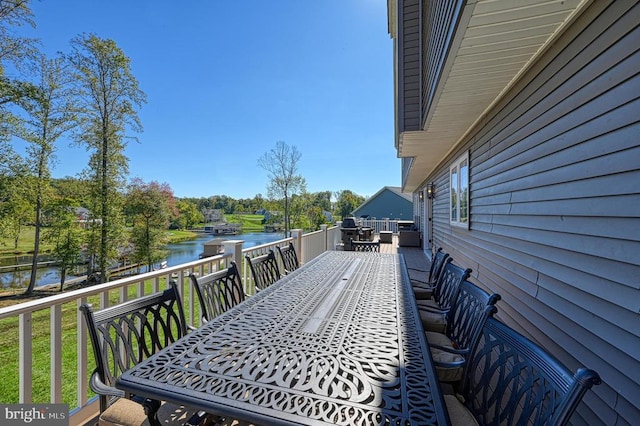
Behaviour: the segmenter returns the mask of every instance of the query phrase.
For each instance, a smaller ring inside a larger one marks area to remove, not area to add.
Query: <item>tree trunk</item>
[[[62,268],[61,271],[60,292],[64,291],[63,290],[63,288],[66,278],[66,268]]]
[[[25,295],[28,295],[32,293],[35,287],[37,276],[37,269],[39,250],[40,241],[41,219],[41,210],[42,210],[40,197],[38,196],[36,203],[36,210],[35,233],[35,238],[33,256],[31,268],[31,272],[30,279],[28,287],[25,292]]]

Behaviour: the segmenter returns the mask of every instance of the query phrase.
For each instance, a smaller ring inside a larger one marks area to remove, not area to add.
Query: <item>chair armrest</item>
[[[125,392],[121,390],[111,386],[104,384],[100,378],[98,372],[94,371],[91,376],[89,383],[91,390],[100,395],[112,396],[117,397],[125,397]]]
[[[439,349],[439,350],[451,353],[465,356],[469,354],[469,349],[458,349],[451,347],[447,346],[443,346],[435,344],[429,343],[429,347],[433,349]]]
[[[425,291],[435,291],[435,286],[429,284],[429,283],[413,279],[410,279],[412,288],[417,289],[419,289]]]
[[[418,303],[418,309],[426,312],[437,313],[445,315],[451,310],[449,309],[443,309],[437,308],[430,306],[422,306]]]
[[[126,393],[123,391],[114,387],[104,384],[101,380],[97,371],[94,371],[90,379],[90,388],[97,394],[102,395],[118,397],[122,398],[126,397]],[[161,402],[156,400],[137,395],[133,395],[130,399],[142,406],[152,426],[157,423],[156,414],[161,405]]]

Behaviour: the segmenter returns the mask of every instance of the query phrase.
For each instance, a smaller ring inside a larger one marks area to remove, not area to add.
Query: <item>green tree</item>
[[[12,65],[15,69],[20,70],[24,62],[35,54],[35,40],[28,38],[17,36],[14,28],[25,26],[35,27],[35,22],[27,0],[1,0],[0,5],[0,119],[3,124],[7,122],[7,115],[12,115],[4,109],[4,105],[15,102],[23,97],[33,97],[35,89],[34,85],[20,79],[9,77],[5,71],[6,65]],[[4,137],[8,136],[5,132]]]
[[[22,97],[17,103],[24,109],[26,114],[19,119],[19,124],[16,128],[16,136],[28,142],[26,162],[29,168],[29,174],[34,178],[29,180],[34,185],[27,191],[35,208],[35,231],[34,248],[30,282],[25,293],[30,294],[35,287],[42,221],[42,211],[51,195],[50,178],[50,166],[54,159],[55,141],[75,125],[75,117],[73,113],[73,101],[70,89],[69,74],[65,68],[65,61],[59,58],[49,60],[42,55],[32,68],[32,75],[38,80],[35,84],[38,90],[36,97]]]
[[[74,207],[71,206],[71,200],[61,199],[52,209],[52,219],[44,235],[44,240],[53,243],[54,247],[53,252],[59,262],[60,278],[60,291],[62,291],[66,280],[67,273],[75,268],[79,264],[84,238],[83,231],[80,224],[77,219]]]
[[[88,172],[93,198],[92,211],[100,220],[95,222],[95,226],[99,227],[99,240],[96,234],[92,234],[91,249],[97,257],[98,267],[100,274],[100,282],[108,281],[108,264],[117,257],[123,234],[121,216],[122,199],[120,191],[124,188],[128,169],[128,160],[124,153],[126,145],[127,130],[143,131],[136,109],[146,102],[146,95],[138,88],[138,83],[131,70],[129,59],[114,41],[90,34],[75,38],[71,41],[72,53],[67,57],[75,71],[74,76],[83,118],[81,132],[77,134],[78,141],[92,151]]]
[[[172,227],[179,229],[189,229],[194,227],[200,223],[204,222],[204,215],[199,211],[196,203],[185,199],[177,200],[176,206],[179,213],[175,220],[172,223]]]
[[[285,235],[288,236],[291,228],[290,207],[290,199],[292,195],[305,191],[306,185],[305,179],[298,172],[298,164],[302,155],[298,150],[296,146],[290,146],[283,141],[277,141],[275,147],[261,156],[258,160],[258,165],[267,172],[269,181],[267,187],[268,193],[271,198],[283,200],[284,214]]]
[[[29,182],[34,179],[30,176],[24,174],[10,178],[7,182],[5,193],[6,198],[2,203],[0,207],[0,232],[3,236],[11,239],[14,244],[14,249],[18,248],[21,231],[26,224],[33,222],[33,206],[30,201],[28,190],[33,185]]]
[[[346,217],[351,215],[354,210],[365,201],[365,198],[356,194],[349,190],[344,190],[336,192],[336,198],[337,200],[335,208],[335,212],[342,218]]]
[[[323,211],[329,212],[332,210],[331,205],[331,198],[332,194],[331,191],[323,191],[312,194],[313,198],[312,202],[313,206],[317,206]]]
[[[176,202],[171,189],[167,183],[161,184],[157,182],[144,183],[141,179],[134,179],[129,186],[127,197],[126,209],[133,218],[132,243],[134,247],[133,252],[134,261],[138,263],[146,263],[150,271],[153,265],[167,256],[164,247],[167,241],[166,230],[172,217],[177,216]]]

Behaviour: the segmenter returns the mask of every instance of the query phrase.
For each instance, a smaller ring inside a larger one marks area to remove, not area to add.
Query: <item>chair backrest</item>
[[[574,374],[542,348],[495,318],[490,318],[486,322],[472,351],[466,365],[459,393],[464,397],[466,406],[481,424],[494,425],[500,424],[565,425],[577,407],[585,392],[594,385],[601,384],[601,379],[595,371],[581,368]]]
[[[354,241],[352,238],[351,242],[351,246],[353,251],[366,252],[380,252],[380,241],[373,242],[369,241]]]
[[[460,285],[457,297],[450,311],[448,312],[445,333],[457,345],[457,349],[462,350],[470,350],[487,319],[497,312],[495,304],[500,299],[500,295],[496,294],[490,294],[469,281],[465,280]]]
[[[109,386],[114,386],[117,377],[140,362],[177,340],[186,334],[186,322],[180,297],[175,282],[170,282],[169,288],[165,291],[139,298],[94,312],[91,304],[83,304],[80,308],[86,322],[96,362],[96,372],[103,383]],[[113,399],[101,395],[101,412],[108,407]]]
[[[444,252],[440,246],[436,252],[433,260],[430,267],[428,279],[428,284],[435,285],[443,269],[445,262],[451,262],[452,260],[448,253]]]
[[[274,251],[270,249],[268,253],[252,258],[246,255],[246,259],[249,264],[256,289],[263,290],[275,282],[281,277]]]
[[[201,312],[203,322],[208,321],[244,301],[245,297],[240,275],[235,262],[232,262],[228,268],[201,277],[197,277],[192,273],[190,276],[200,302]]]
[[[285,273],[289,273],[299,268],[299,263],[295,249],[295,247],[291,241],[288,246],[284,247],[276,246],[283,264],[284,269]]]
[[[433,295],[434,300],[438,303],[441,308],[445,309],[449,309],[453,306],[459,290],[460,284],[469,277],[472,269],[464,269],[450,262],[446,262],[436,284]]]

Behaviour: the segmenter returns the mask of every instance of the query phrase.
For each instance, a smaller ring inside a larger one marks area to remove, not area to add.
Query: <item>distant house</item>
[[[202,210],[202,212],[206,223],[207,223],[214,222],[212,223],[219,222],[223,220],[224,220],[224,213],[222,209],[214,209],[206,208]]]
[[[353,211],[354,217],[359,217],[380,219],[384,218],[406,220],[413,220],[413,203],[411,194],[403,194],[400,187],[385,186]]]
[[[83,207],[74,207],[74,212],[76,216],[76,222],[79,223],[82,228],[87,229],[92,224],[101,224],[102,220],[99,218],[93,218],[90,210]]]

